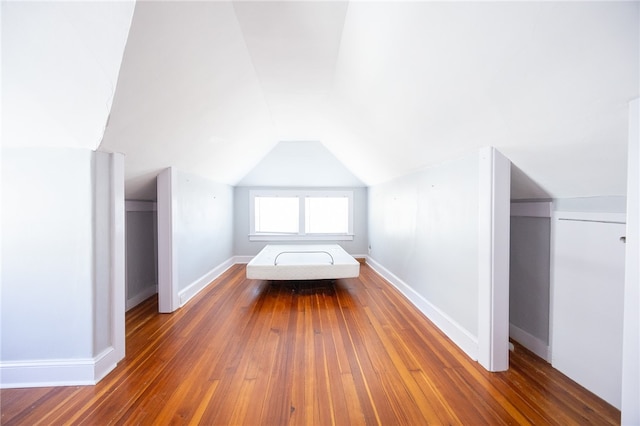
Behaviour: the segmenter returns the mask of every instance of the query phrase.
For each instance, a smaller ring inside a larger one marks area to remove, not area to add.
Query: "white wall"
[[[241,256],[255,256],[268,242],[249,241],[250,225],[249,192],[254,189],[266,190],[271,189],[290,189],[313,188],[313,190],[351,190],[354,194],[354,237],[352,241],[334,241],[352,255],[366,255],[368,244],[368,222],[367,203],[368,191],[364,184],[333,155],[322,143],[315,141],[307,141],[293,142],[287,141],[278,143],[238,184],[234,189],[234,213],[235,217],[234,228],[234,254]],[[327,244],[332,241],[322,241]]]
[[[512,203],[511,216],[510,261],[510,302],[509,306],[510,320],[510,337],[518,342],[544,359],[550,360],[548,352],[549,348],[550,283],[550,226],[551,202],[527,202],[525,203]]]
[[[369,243],[371,247],[371,258],[409,285],[417,293],[472,336],[478,336],[478,322],[478,154],[475,154],[415,173],[369,189]]]
[[[127,309],[130,309],[157,292],[157,214],[154,202],[127,201],[126,206],[126,256],[127,272],[126,279]]]
[[[216,267],[232,258],[233,254],[233,188],[228,185],[216,183],[204,178],[194,175],[178,172],[177,179],[177,196],[176,225],[174,241],[177,245],[178,263],[178,289],[183,290],[195,282]]]
[[[457,159],[369,188],[369,240],[371,248],[369,263],[396,286],[450,338],[473,359],[477,359],[484,368],[491,371],[500,371],[508,368],[508,266],[510,162],[493,148],[487,147]]]
[[[252,189],[275,189],[268,187],[247,187],[239,186],[234,188],[234,253],[239,256],[254,256],[269,242],[259,241],[249,241],[250,216],[249,207],[250,202],[249,193]],[[352,190],[354,195],[354,236],[352,241],[322,241],[322,243],[336,243],[343,247],[347,252],[353,255],[366,255],[368,244],[368,224],[367,208],[368,190],[364,187],[335,187],[331,188],[321,187],[314,187],[313,190]],[[287,187],[286,189],[300,189],[296,187]],[[296,244],[304,244],[304,242],[296,241]]]
[[[238,182],[237,186],[254,187],[365,187],[364,183],[342,164],[322,143],[313,141],[294,142],[285,141],[279,143],[245,176]]]
[[[91,151],[80,149],[4,149],[3,154],[3,205],[2,226],[3,236],[2,305],[2,361],[80,358],[92,357],[92,288],[93,284],[92,189]]]
[[[116,263],[120,240],[115,230],[120,228],[115,188],[122,184],[122,202],[124,196],[122,176],[114,177],[114,167],[122,166],[121,157],[107,154],[97,155],[90,150],[61,148],[4,148],[2,160],[2,187],[3,193],[2,216],[2,290],[0,367],[3,387],[20,386],[81,384],[94,383],[114,367],[124,353],[124,304],[117,301],[118,289],[114,287],[123,273]],[[122,318],[115,318],[120,306]]]
[[[158,260],[159,306],[160,312],[171,312],[183,305],[233,263],[233,196],[233,189],[230,185],[219,184],[198,176],[181,172],[173,168],[167,168],[158,177]]]

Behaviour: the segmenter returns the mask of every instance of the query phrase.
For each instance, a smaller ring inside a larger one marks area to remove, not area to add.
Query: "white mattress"
[[[268,245],[248,263],[246,270],[246,276],[250,279],[277,280],[306,280],[346,278],[359,277],[360,263],[356,260],[337,244],[324,244],[322,245]]]

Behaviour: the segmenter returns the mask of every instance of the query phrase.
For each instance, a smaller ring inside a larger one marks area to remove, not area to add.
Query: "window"
[[[264,233],[297,234],[299,229],[299,200],[295,197],[277,197],[262,196],[254,198],[255,214],[255,233]]]
[[[305,233],[310,234],[345,234],[349,233],[349,199],[346,197],[305,197]]]
[[[330,191],[256,190],[250,192],[250,240],[353,240],[353,191]]]

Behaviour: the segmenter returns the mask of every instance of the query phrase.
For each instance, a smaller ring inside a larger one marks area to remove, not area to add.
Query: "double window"
[[[353,191],[321,191],[307,190],[303,191],[287,190],[255,190],[250,192],[250,240],[353,240]]]

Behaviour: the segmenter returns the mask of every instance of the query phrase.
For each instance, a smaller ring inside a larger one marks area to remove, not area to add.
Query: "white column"
[[[169,313],[174,311],[179,307],[178,284],[177,247],[173,237],[175,226],[174,210],[177,182],[176,170],[172,168],[167,168],[158,175],[157,182],[157,205],[158,227],[158,284],[159,312],[164,313]]]
[[[640,97],[630,103],[629,114],[628,180],[627,191],[627,213],[625,273],[623,336],[622,385],[621,424],[626,425],[635,425],[640,424],[640,268],[639,264],[640,254],[639,244],[640,226]]]
[[[510,208],[510,161],[492,147],[481,148],[479,159],[479,233],[478,270],[479,278],[478,301],[478,362],[488,371],[506,371],[509,365],[509,260]]]
[[[113,311],[112,312],[112,340],[118,362],[125,357],[125,338],[126,334],[125,327],[125,294],[126,278],[125,255],[126,246],[125,239],[125,194],[124,171],[124,155],[120,153],[112,153],[111,173],[112,185],[111,183],[112,211],[111,219],[112,233],[111,256],[112,262],[111,266]]]

